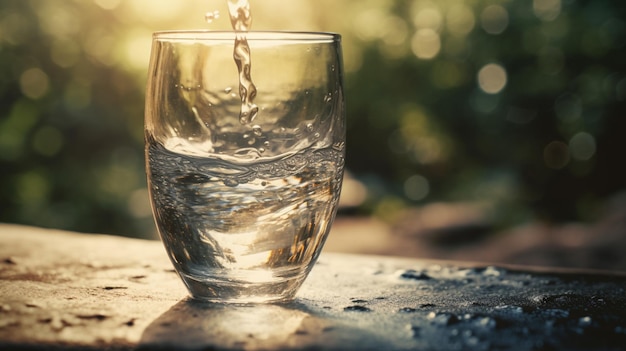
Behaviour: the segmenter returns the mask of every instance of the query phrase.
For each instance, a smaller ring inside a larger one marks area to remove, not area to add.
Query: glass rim
[[[243,34],[248,41],[288,41],[311,42],[337,42],[341,40],[341,35],[333,32],[315,31],[248,31],[244,32],[230,31],[196,30],[165,30],[163,31],[157,31],[152,34],[153,40],[174,41],[230,41],[235,40],[238,34]]]

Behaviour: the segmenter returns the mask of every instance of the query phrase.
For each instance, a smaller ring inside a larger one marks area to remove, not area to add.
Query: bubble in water
[[[230,94],[232,92],[233,88],[232,87],[228,87],[224,89],[224,91],[226,94]]]
[[[324,98],[324,102],[328,103],[332,101],[332,93],[327,93],[329,94],[326,94]]]
[[[262,134],[262,130],[260,126],[258,125],[254,125],[252,128],[253,133],[257,136],[261,136]]]
[[[416,309],[415,308],[406,307],[399,309],[398,313],[399,312],[404,313],[411,313],[416,312]]]
[[[306,130],[309,132],[312,132],[314,129],[314,127],[312,123],[308,123],[306,126]]]
[[[269,147],[270,146],[270,142],[268,141],[264,141],[263,144],[265,147]]]
[[[211,23],[215,20],[219,19],[220,15],[219,11],[215,10],[216,11],[210,11],[205,14],[205,18],[206,22],[210,24]]]
[[[235,187],[239,185],[239,183],[236,179],[228,178],[223,180],[224,185],[231,187]]]
[[[264,148],[260,148],[258,149],[259,153],[264,153],[265,151],[265,149]]]

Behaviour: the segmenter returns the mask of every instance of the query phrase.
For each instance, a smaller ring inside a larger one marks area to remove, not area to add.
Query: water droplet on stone
[[[431,323],[438,325],[443,326],[451,325],[456,323],[459,322],[459,318],[455,315],[450,313],[445,313],[441,312],[439,313],[431,312],[427,315],[427,319],[431,321]]]
[[[578,323],[581,326],[588,326],[592,324],[592,320],[591,317],[587,316],[579,318]]]
[[[496,305],[495,310],[512,314],[519,314],[523,313],[523,308],[518,306],[508,305],[500,305],[502,306],[497,306]]]

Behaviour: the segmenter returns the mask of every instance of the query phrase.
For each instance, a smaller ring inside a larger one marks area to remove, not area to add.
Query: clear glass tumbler
[[[235,38],[241,40],[242,33],[205,31],[173,31],[154,33],[146,94],[145,127],[147,175],[154,217],[161,239],[176,270],[194,298],[207,301],[244,303],[253,302],[284,302],[292,299],[312,268],[322,248],[336,213],[344,169],[345,116],[340,35],[329,33],[282,32],[245,32],[246,48],[234,51]],[[250,65],[236,64],[233,56],[244,55]],[[240,74],[251,77],[257,90],[253,91]]]

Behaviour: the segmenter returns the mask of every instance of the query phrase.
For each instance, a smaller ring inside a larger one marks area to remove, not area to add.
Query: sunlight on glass
[[[479,86],[485,93],[492,94],[496,94],[500,92],[506,86],[507,82],[507,74],[504,68],[500,65],[491,63],[493,64],[488,64],[482,67],[478,73],[478,82]]]
[[[19,80],[21,92],[26,96],[32,99],[38,99],[44,96],[48,92],[49,88],[49,78],[47,74],[38,68],[30,68],[22,73]]]
[[[540,19],[544,21],[551,21],[557,18],[561,12],[561,0],[533,0],[533,10],[535,15]]]
[[[412,39],[411,46],[413,52],[418,58],[423,59],[431,59],[435,57],[439,52],[441,48],[441,43],[439,34],[432,29],[428,28],[420,29],[414,34]]]
[[[569,146],[571,155],[573,159],[584,161],[588,160],[592,158],[596,151],[596,143],[595,139],[591,134],[584,132],[579,132],[572,137],[569,142]]]
[[[475,18],[473,12],[471,8],[463,4],[455,4],[449,8],[447,14],[446,18],[447,22],[447,28],[450,34],[457,36],[465,36],[471,32],[475,25]]]
[[[404,183],[404,191],[406,196],[410,199],[416,201],[426,198],[430,190],[430,186],[428,180],[424,177],[420,175],[416,174],[406,179]]]
[[[544,149],[543,155],[544,157],[544,161],[547,167],[554,169],[561,169],[569,163],[570,159],[569,150],[568,145],[560,141],[551,141]]]
[[[503,7],[499,5],[488,5],[481,13],[480,18],[482,27],[487,33],[492,34],[499,34],[503,32],[507,27],[509,23],[509,18],[508,11]]]

